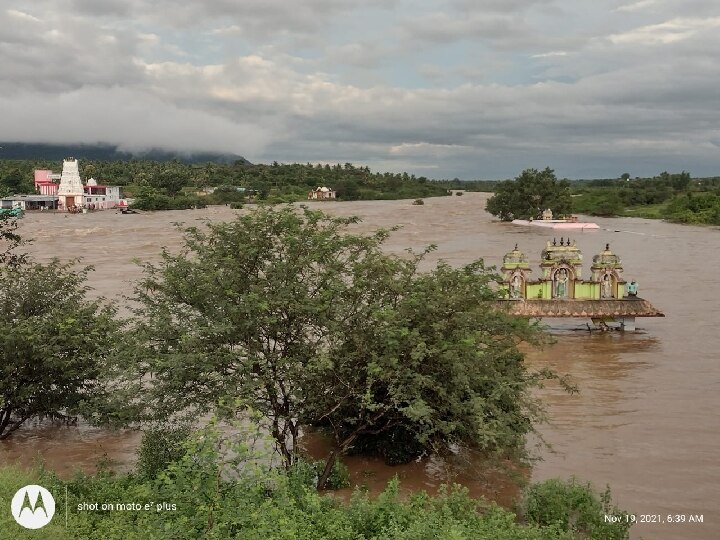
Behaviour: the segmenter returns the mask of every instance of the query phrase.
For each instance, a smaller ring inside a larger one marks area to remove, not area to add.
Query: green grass
[[[664,219],[668,203],[664,203],[626,207],[619,215],[623,217],[637,217],[651,219]]]
[[[51,486],[43,486],[50,490],[55,500],[56,507],[55,514],[49,525],[37,530],[26,529],[17,524],[10,512],[10,506],[12,498],[18,489],[30,484],[38,484],[37,475],[16,467],[0,466],[0,540],[69,540],[74,537],[65,529],[65,522],[64,493],[52,491]]]

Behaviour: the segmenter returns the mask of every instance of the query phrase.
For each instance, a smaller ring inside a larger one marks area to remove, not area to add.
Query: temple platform
[[[621,299],[603,299],[599,300],[577,299],[514,299],[501,301],[511,314],[524,317],[535,318],[557,318],[570,317],[600,319],[616,319],[640,317],[664,317],[665,315],[646,300],[638,297],[628,297]]]
[[[517,219],[510,222],[516,225],[531,226],[547,228],[554,230],[588,230],[599,229],[599,227],[596,223],[586,222],[576,222],[564,220],[527,220]]]

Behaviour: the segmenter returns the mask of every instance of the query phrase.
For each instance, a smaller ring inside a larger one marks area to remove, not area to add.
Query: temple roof
[[[545,248],[541,251],[541,265],[564,261],[576,264],[581,264],[582,258],[582,253],[574,241],[570,244],[570,237],[565,244],[565,238],[561,238],[559,246],[554,238],[552,242],[548,241]]]
[[[614,254],[610,249],[609,244],[606,244],[605,250],[601,252],[593,257],[593,267],[621,267],[622,263],[618,255]]]
[[[616,317],[664,317],[665,315],[653,306],[649,301],[639,298],[626,298],[622,299],[592,300],[564,299],[540,300],[507,300],[502,302],[508,309],[511,314],[519,316],[537,318],[584,317],[593,318]]]
[[[509,268],[519,267],[529,268],[528,260],[525,254],[518,249],[518,245],[515,243],[515,248],[510,252],[504,255],[503,260],[503,268]]]

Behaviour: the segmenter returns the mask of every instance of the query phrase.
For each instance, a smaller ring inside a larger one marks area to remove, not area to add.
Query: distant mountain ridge
[[[154,148],[133,152],[121,150],[116,145],[104,144],[66,144],[0,142],[0,159],[35,160],[60,160],[71,156],[79,159],[108,161],[136,159],[140,160],[167,161],[177,160],[184,163],[212,163],[231,164],[239,161],[244,164],[252,164],[247,160],[238,154],[200,151],[196,152]]]

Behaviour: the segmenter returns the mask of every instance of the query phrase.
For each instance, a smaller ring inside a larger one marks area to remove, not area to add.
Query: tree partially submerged
[[[196,418],[215,409],[218,402],[233,403],[237,399],[261,413],[287,468],[296,462],[301,425],[318,425],[329,430],[335,443],[318,484],[322,488],[337,456],[359,445],[411,446],[411,456],[457,444],[492,452],[518,450],[540,412],[529,392],[547,374],[530,374],[525,368],[516,342],[536,336],[533,327],[496,309],[495,275],[479,261],[455,270],[443,262],[428,274],[419,271],[426,253],[395,256],[381,251],[388,230],[369,235],[352,234],[347,228],[357,219],[333,217],[311,210],[261,208],[229,222],[187,229],[186,246],[177,256],[164,251],[160,265],[146,265],[146,274],[138,289],[138,324],[132,333],[138,341],[124,389],[127,402],[141,407],[133,413],[136,419],[167,418],[189,415]]]
[[[305,405],[306,422],[326,427],[332,434],[334,443],[320,485],[331,470],[335,457],[353,450],[382,455],[388,463],[403,463],[425,454],[468,448],[491,454],[523,456],[526,436],[543,414],[530,391],[544,379],[554,377],[551,372],[530,373],[517,346],[520,340],[539,342],[542,338],[536,327],[496,309],[497,293],[493,286],[498,277],[479,260],[458,269],[441,262],[430,272],[419,272],[425,253],[407,259],[386,256],[356,269],[354,295],[348,303],[357,307],[336,325],[325,360],[310,381],[316,385]]]
[[[541,171],[534,169],[525,169],[517,178],[500,183],[495,190],[495,194],[487,201],[486,210],[504,221],[509,221],[515,219],[538,219],[545,209],[551,209],[556,216],[568,214],[572,211],[572,202],[569,184],[568,180],[557,180],[553,170],[548,167]]]
[[[86,299],[87,287],[83,285],[90,267],[75,271],[73,263],[62,263],[56,260],[46,264],[35,263],[16,249],[23,243],[16,231],[17,222],[3,218],[0,222],[0,237],[5,247],[0,257],[0,439],[5,439],[31,418],[45,418],[68,421],[89,400],[97,398],[102,391],[100,380],[105,360],[113,352],[118,324],[114,319],[114,310],[98,302]]]

